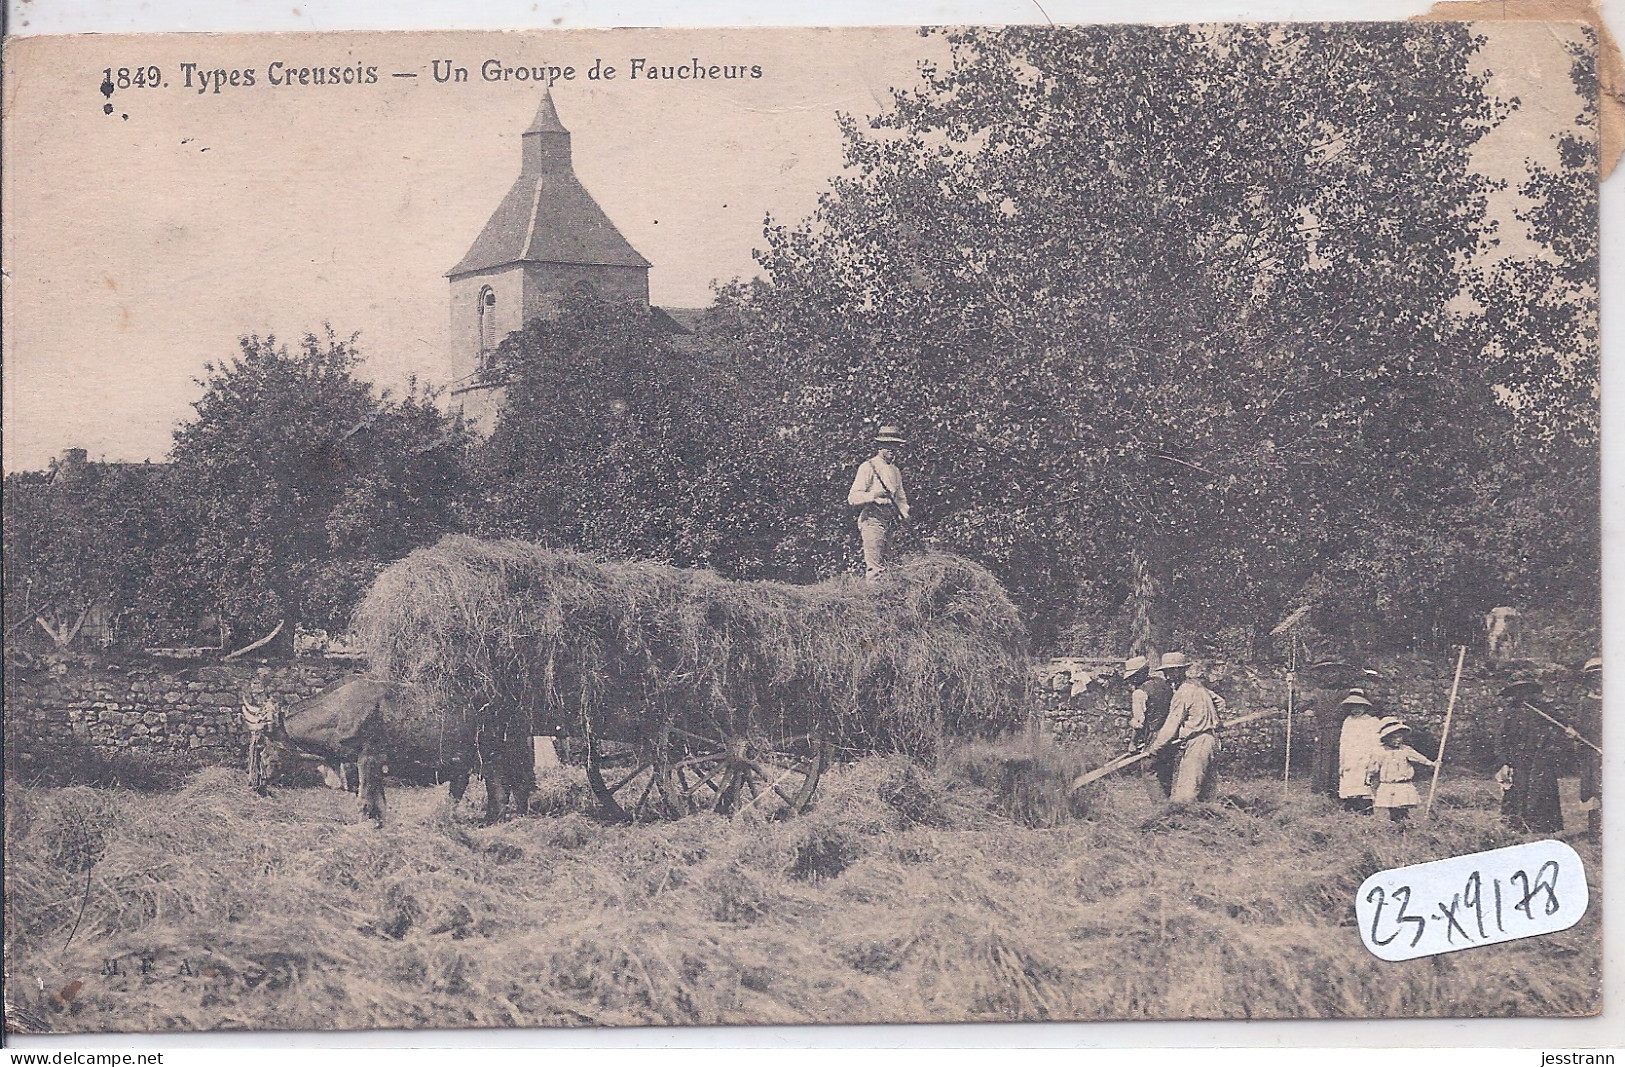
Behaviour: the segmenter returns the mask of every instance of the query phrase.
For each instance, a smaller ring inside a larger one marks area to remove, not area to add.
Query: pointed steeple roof
[[[533,122],[523,135],[521,173],[463,259],[446,274],[450,277],[527,262],[648,268],[651,264],[633,248],[573,174],[569,131],[562,125],[549,92],[544,97]]]
[[[549,90],[546,90],[537,113],[526,134],[554,133],[568,133],[567,129],[563,126],[559,118]]]

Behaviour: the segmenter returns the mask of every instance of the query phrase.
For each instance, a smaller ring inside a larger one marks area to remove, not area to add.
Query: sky
[[[367,376],[397,390],[411,377],[439,385],[467,373],[450,347],[447,271],[462,255],[518,174],[520,139],[542,96],[535,81],[482,79],[481,65],[577,67],[577,77],[553,84],[557,111],[573,134],[576,173],[636,249],[652,262],[651,295],[657,305],[691,307],[709,304],[712,282],[753,274],[765,214],[790,222],[807,215],[842,164],[837,112],[869,115],[885,107],[890,87],[916,83],[921,60],[945,58],[943,46],[906,28],[824,30],[665,31],[34,38],[9,42],[4,85],[4,464],[6,470],[37,469],[70,446],[113,460],[163,459],[176,425],[190,415],[205,362],[231,357],[240,334],[271,333],[290,341],[329,322],[341,335],[359,331]],[[1526,157],[1552,161],[1550,134],[1578,111],[1562,47],[1578,33],[1572,26],[1484,24],[1492,93],[1522,100],[1520,110],[1482,142],[1476,161],[1484,173],[1518,184]],[[760,79],[665,82],[628,79],[632,58],[761,66]],[[378,67],[372,85],[269,85],[274,62],[290,67]],[[103,69],[158,66],[167,87],[99,90]],[[198,71],[255,70],[255,84],[201,91],[185,85],[188,62]],[[468,82],[440,84],[432,77],[435,59],[469,68]],[[1516,247],[1515,194],[1508,192],[1493,207]],[[619,68],[613,82],[585,78],[595,59]]]

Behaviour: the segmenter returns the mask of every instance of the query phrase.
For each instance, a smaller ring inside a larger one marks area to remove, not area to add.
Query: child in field
[[[1374,791],[1374,807],[1379,810],[1386,809],[1392,822],[1403,823],[1408,817],[1409,811],[1420,803],[1419,793],[1414,783],[1416,765],[1434,767],[1434,762],[1408,745],[1409,728],[1397,718],[1383,719],[1378,729],[1378,735],[1382,746],[1376,755],[1370,776]]]
[[[1361,689],[1353,689],[1341,702],[1340,707],[1344,717],[1339,737],[1338,756],[1338,795],[1344,810],[1361,815],[1372,815],[1374,795],[1370,776],[1382,749],[1377,735],[1382,721],[1375,713],[1376,708]]]

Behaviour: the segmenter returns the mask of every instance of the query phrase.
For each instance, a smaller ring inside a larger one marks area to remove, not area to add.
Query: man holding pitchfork
[[[876,454],[859,467],[849,492],[848,505],[859,509],[857,523],[862,543],[867,581],[875,582],[884,572],[895,527],[908,524],[910,512],[901,472],[896,465],[896,447],[906,443],[898,426],[883,425],[875,436]]]

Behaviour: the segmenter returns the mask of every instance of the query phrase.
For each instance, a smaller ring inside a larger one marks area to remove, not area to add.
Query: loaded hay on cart
[[[933,761],[950,737],[996,734],[1026,722],[1026,633],[1017,611],[995,579],[975,563],[941,553],[902,560],[879,584],[844,576],[812,585],[729,581],[707,571],[644,563],[612,563],[528,543],[452,536],[408,556],[381,573],[356,613],[356,630],[376,675],[417,686],[442,716],[456,718],[486,704],[528,714],[535,732],[584,740],[589,783],[607,811],[628,819],[668,817],[700,810],[793,813],[805,809],[832,752],[894,751]]]

